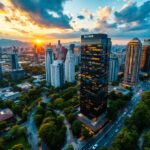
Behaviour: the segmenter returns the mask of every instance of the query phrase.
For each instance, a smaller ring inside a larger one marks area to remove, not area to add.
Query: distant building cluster
[[[64,85],[65,81],[72,83],[75,82],[75,65],[79,63],[79,54],[75,55],[74,52],[75,47],[74,44],[72,44],[70,45],[68,51],[65,47],[64,48],[60,42],[59,40],[57,46],[48,45],[47,49],[46,50],[45,66],[46,74],[46,81],[47,85],[50,85],[56,87],[60,87]]]

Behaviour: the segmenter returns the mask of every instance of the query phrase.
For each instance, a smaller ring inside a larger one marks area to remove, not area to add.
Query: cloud
[[[105,20],[103,20],[97,19],[96,22],[96,28],[94,29],[98,30],[101,29],[102,31],[106,31],[112,29],[116,29],[117,27],[117,23],[109,23]]]
[[[86,18],[82,15],[78,15],[77,18],[81,20],[82,20]]]
[[[98,12],[98,16],[99,16],[101,20],[105,20],[109,18],[108,17],[111,15],[112,9],[108,6],[104,6],[106,7],[99,7]]]
[[[94,16],[91,12],[90,14],[90,11],[87,9],[83,9],[82,11],[84,16],[87,18],[90,18],[88,19],[93,20]]]
[[[138,7],[136,2],[132,3],[129,3],[124,7],[119,12],[117,11],[114,13],[116,20],[118,23],[123,23],[136,22],[134,21],[139,22],[141,22],[145,20],[150,18],[150,1],[146,1],[148,2],[144,2],[141,6]]]
[[[63,5],[67,0],[32,0],[11,0],[11,2],[15,7],[20,9],[22,11],[26,12],[30,17],[30,18],[38,24],[43,25],[47,27],[51,27],[66,28],[71,28],[70,21],[71,19],[72,18],[63,13]]]
[[[0,10],[3,10],[5,7],[0,1]]]
[[[80,31],[83,32],[89,32],[89,29],[85,28],[81,28]]]

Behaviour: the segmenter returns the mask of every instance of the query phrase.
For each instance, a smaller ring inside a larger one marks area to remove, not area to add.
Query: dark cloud
[[[119,12],[116,11],[114,14],[117,22],[120,23],[126,23],[138,21],[138,22],[141,21],[142,21],[149,18],[150,16],[150,1],[146,1],[148,2],[144,2],[143,5],[142,5],[138,7],[135,1],[135,3],[132,3],[125,8],[123,9]]]
[[[86,28],[81,28],[80,31],[83,32],[88,32],[90,31]]]
[[[68,16],[63,13],[63,4],[68,0],[12,0],[12,5],[13,3],[15,7],[21,9],[23,11],[27,12],[30,16],[32,20],[39,24],[43,25],[47,27],[52,27],[67,28],[71,28],[70,23],[71,17]]]
[[[0,1],[0,10],[4,10],[5,8],[5,7]]]
[[[78,15],[77,18],[81,20],[82,20],[86,18],[82,15]]]

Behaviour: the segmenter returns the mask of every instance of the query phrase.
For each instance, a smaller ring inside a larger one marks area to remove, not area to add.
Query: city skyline
[[[104,0],[99,1],[95,0],[92,2],[84,0],[80,1],[78,0],[74,0],[70,1],[62,0],[58,2],[54,1],[44,1],[40,0],[36,1],[29,0],[28,2],[24,1],[14,0],[2,0],[0,3],[0,20],[1,18],[0,31],[1,35],[0,38],[14,39],[28,42],[32,42],[36,39],[42,39],[44,43],[53,42],[51,43],[56,43],[57,39],[61,39],[63,43],[67,42],[80,41],[80,34],[97,33],[105,33],[109,35],[112,39],[113,44],[126,44],[132,38],[137,36],[142,42],[144,38],[148,38],[149,34],[149,27],[148,29],[149,21],[149,14],[150,0],[116,0],[112,2],[111,0],[104,1]],[[134,14],[131,12],[134,11]]]

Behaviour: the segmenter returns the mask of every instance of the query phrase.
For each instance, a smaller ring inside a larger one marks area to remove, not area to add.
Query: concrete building
[[[51,66],[51,85],[55,87],[59,87],[63,86],[64,82],[64,65],[62,60],[55,60]]]
[[[45,59],[45,63],[46,77],[46,83],[47,85],[51,85],[51,64],[52,64],[54,60],[53,51],[51,48],[47,48],[46,51]]]
[[[126,55],[125,67],[124,78],[124,83],[125,85],[129,85],[131,86],[137,84],[139,80],[139,76],[140,60],[141,52],[142,48],[142,44],[140,40],[137,38],[135,38],[129,42],[127,46]]]
[[[1,81],[3,76],[2,73],[2,65],[0,61],[0,79]]]
[[[119,57],[117,57],[113,54],[110,55],[109,64],[109,82],[114,82],[118,80],[119,65],[118,58]]]
[[[74,45],[71,44],[69,50],[68,50],[65,62],[65,81],[69,82],[73,82],[71,83],[75,82],[75,57],[73,53]]]
[[[140,64],[140,67],[141,71],[145,73],[150,74],[150,39],[146,39],[145,38],[143,47],[142,52]]]
[[[94,118],[96,119],[105,112],[107,104],[108,85],[109,71],[109,57],[111,46],[111,39],[105,34],[91,34],[87,35],[82,35],[81,38],[81,78],[80,99],[80,107],[81,113],[90,118]]]

